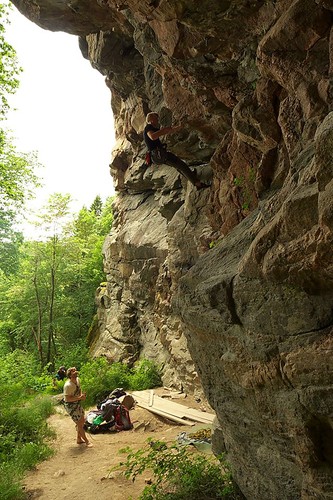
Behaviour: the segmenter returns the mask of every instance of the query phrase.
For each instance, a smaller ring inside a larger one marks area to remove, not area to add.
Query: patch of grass
[[[19,500],[27,498],[21,484],[22,479],[26,470],[32,469],[40,462],[52,456],[53,450],[45,444],[39,444],[30,442],[14,448],[14,451],[6,461],[1,463],[0,468],[0,496],[1,500]]]
[[[53,455],[53,451],[50,447],[45,444],[41,443],[37,444],[37,443],[30,442],[25,444],[21,447],[16,449],[16,451],[13,457],[13,464],[16,466],[17,470],[21,470],[23,472],[26,470],[30,470],[34,468],[36,464],[37,464]]]
[[[148,440],[147,447],[128,454],[126,462],[121,463],[125,477],[134,480],[146,470],[150,471],[154,477],[152,484],[146,486],[140,496],[141,500],[183,500],[222,499],[234,500],[240,498],[234,486],[229,468],[222,456],[218,458],[210,455],[203,455],[186,447],[179,447],[175,445],[168,446],[165,442]]]
[[[47,372],[47,368],[43,370],[34,356],[25,351],[17,350],[0,356],[0,459],[0,496],[2,500],[18,500],[25,497],[20,483],[25,471],[32,468],[51,454],[51,449],[43,442],[54,435],[47,425],[46,419],[53,411],[54,406],[50,397],[36,394],[49,384],[51,377]]]
[[[26,496],[20,484],[20,481],[22,477],[22,472],[17,470],[16,466],[12,463],[10,464],[0,464],[0,484],[1,500],[20,500],[25,498]]]
[[[36,397],[35,399],[19,406],[5,408],[2,413],[2,434],[6,436],[10,436],[14,435],[16,446],[20,443],[22,444],[29,443],[42,443],[44,439],[51,437],[53,435],[51,430],[47,425],[46,419],[53,411],[54,406],[49,397]]]
[[[45,442],[49,438],[54,436],[54,432],[48,427],[46,419],[53,411],[54,405],[49,397],[24,398],[25,395],[23,391],[18,399],[6,405],[1,408],[0,445],[0,495],[2,500],[18,500],[24,497],[20,483],[25,471],[34,468],[36,464],[47,458],[53,453],[51,449]]]

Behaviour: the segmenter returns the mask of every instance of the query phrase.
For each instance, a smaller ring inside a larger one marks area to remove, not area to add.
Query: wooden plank
[[[159,401],[155,399],[154,406],[156,408],[179,417],[180,418],[185,418],[197,421],[198,422],[206,423],[211,424],[214,418],[214,415],[210,416],[208,416],[204,413],[197,412],[193,413],[190,412],[188,408],[184,407],[184,409],[165,406],[160,405]]]
[[[179,404],[154,395],[154,406],[161,409],[166,411],[171,412],[178,416],[186,416],[188,419],[191,414],[191,417],[210,422],[214,420],[215,415],[188,407],[184,405]]]
[[[166,400],[154,394],[154,407],[161,410],[179,417],[180,418],[186,418],[194,420],[204,423],[211,424],[214,419],[214,415],[194,409],[189,408],[183,405]],[[139,391],[132,393],[134,398],[135,396],[136,398],[146,402],[148,395],[148,391]]]
[[[149,399],[149,405],[150,407],[153,406],[154,400],[154,391],[152,390],[150,390]]]
[[[180,419],[184,419],[192,420],[203,423],[211,424],[215,416],[215,415],[186,407],[186,406],[160,398],[160,397],[153,393],[153,399],[152,396],[151,391],[135,391],[131,394],[138,402],[139,406],[145,405],[149,408],[146,409],[154,408],[164,414],[172,415]]]
[[[202,418],[200,419],[205,420],[208,422],[212,423],[216,415],[194,409],[188,408],[186,414],[189,418],[190,414],[192,418]]]
[[[151,412],[175,422],[182,424],[182,425],[193,426],[195,425],[195,422],[177,417],[171,414],[168,414],[160,410],[159,410],[153,406],[149,406],[149,405],[143,402],[138,402],[139,406],[148,410]]]

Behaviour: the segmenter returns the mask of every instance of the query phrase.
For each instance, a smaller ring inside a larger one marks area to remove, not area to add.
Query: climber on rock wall
[[[144,130],[144,138],[147,148],[150,153],[152,163],[159,164],[165,164],[173,167],[177,169],[177,171],[187,178],[198,190],[209,186],[200,181],[196,173],[190,169],[186,163],[174,154],[168,151],[165,145],[160,141],[160,137],[172,134],[182,129],[182,125],[170,127],[160,127],[159,122],[159,116],[156,112],[147,113],[146,120],[147,124]]]

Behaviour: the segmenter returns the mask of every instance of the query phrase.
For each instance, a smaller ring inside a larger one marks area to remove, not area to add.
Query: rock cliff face
[[[82,53],[104,76],[111,91],[117,138],[111,169],[117,192],[115,225],[104,246],[107,285],[98,289],[98,330],[91,351],[131,363],[141,356],[153,358],[164,367],[164,383],[195,391],[202,387],[219,420],[214,446],[218,451],[226,450],[239,486],[246,497],[255,500],[333,499],[333,366],[332,362],[333,282],[332,236],[333,224],[333,146],[332,73],[333,69],[332,0],[16,0],[12,2],[30,19],[46,29],[66,31],[79,36]],[[150,111],[158,111],[163,125],[179,122],[187,124],[180,135],[170,136],[169,146],[212,184],[209,189],[197,191],[171,167],[144,166],[145,149],[142,142],[145,114]]]

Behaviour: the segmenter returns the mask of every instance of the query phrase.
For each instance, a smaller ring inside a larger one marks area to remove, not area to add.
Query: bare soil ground
[[[55,450],[54,456],[42,463],[34,470],[27,475],[23,483],[29,499],[52,500],[92,500],[100,498],[118,500],[138,499],[146,483],[151,477],[148,471],[138,477],[134,483],[126,479],[120,471],[112,471],[120,462],[125,460],[127,454],[119,451],[129,446],[133,451],[144,447],[149,437],[158,440],[163,440],[171,444],[180,432],[192,432],[194,428],[171,422],[137,406],[129,412],[134,428],[133,430],[90,435],[90,439],[93,444],[93,448],[88,448],[84,445],[77,445],[75,427],[73,422],[60,404],[56,413],[50,417],[49,423],[56,431],[56,438],[52,445]],[[202,403],[195,402],[194,398],[189,396],[184,399],[175,401],[192,408],[202,409]]]

